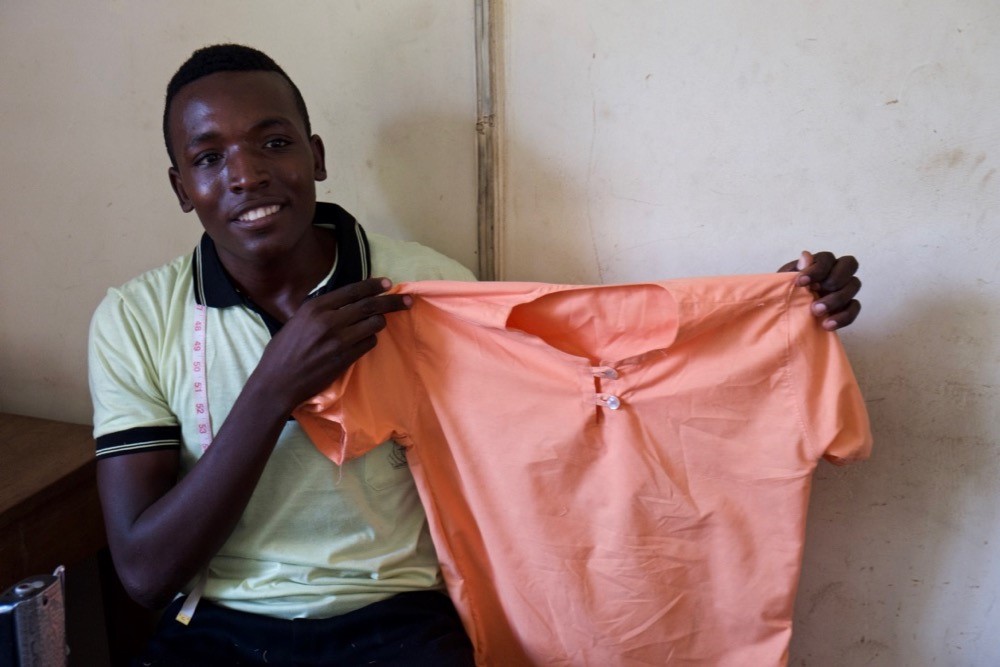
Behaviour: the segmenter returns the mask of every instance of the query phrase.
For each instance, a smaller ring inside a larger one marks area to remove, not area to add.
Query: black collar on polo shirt
[[[317,202],[313,224],[332,229],[337,240],[337,257],[334,271],[327,283],[309,296],[316,296],[370,277],[370,251],[364,230],[351,214],[338,205],[333,203]],[[222,266],[214,241],[204,233],[194,253],[193,268],[193,288],[196,303],[213,308],[222,308],[240,305],[248,306],[262,316],[273,336],[282,324],[260,309],[237,290]]]

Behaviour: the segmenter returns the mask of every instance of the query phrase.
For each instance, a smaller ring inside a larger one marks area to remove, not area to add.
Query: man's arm
[[[391,285],[387,279],[362,281],[306,302],[272,339],[207,452],[184,478],[178,482],[179,463],[177,451],[155,451],[115,456],[98,461],[98,482],[110,548],[117,570],[130,596],[148,607],[161,607],[204,567],[229,536],[245,508],[292,409],[321,390],[376,344],[375,334],[385,327],[385,314],[409,308],[410,298],[403,295],[380,295]]]
[[[861,282],[856,276],[859,265],[856,259],[852,256],[837,257],[829,252],[821,252],[814,254],[804,251],[800,258],[787,263],[779,269],[779,272],[799,271],[798,285],[809,286],[817,296],[812,306],[813,314],[822,318],[822,326],[830,331],[848,326],[856,319],[862,306],[855,298],[861,287]]]

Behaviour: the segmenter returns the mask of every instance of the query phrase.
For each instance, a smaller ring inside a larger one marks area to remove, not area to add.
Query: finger
[[[823,320],[822,324],[823,328],[829,331],[833,331],[847,326],[854,322],[858,315],[861,309],[861,305],[857,300],[852,300],[845,309]]]
[[[320,352],[315,358],[310,369],[312,375],[318,378],[319,387],[312,387],[306,393],[312,395],[338,377],[348,368],[365,354],[376,346],[377,340],[375,336],[367,336],[348,344],[342,340],[338,340],[338,344]]]
[[[321,309],[336,309],[380,294],[391,288],[392,284],[388,278],[370,278],[344,286],[312,299],[310,303],[314,303],[314,308]]]
[[[798,259],[790,261],[783,265],[778,270],[778,272],[787,272],[800,271],[802,270],[812,263],[812,255],[807,251],[803,251]],[[806,284],[801,282],[798,284]]]
[[[828,276],[822,281],[821,286],[824,293],[829,292],[836,292],[849,284],[856,273],[858,269],[859,265],[856,259],[852,256],[844,256],[837,259]]]
[[[397,294],[395,295],[381,295],[365,298],[337,309],[338,315],[346,319],[342,320],[348,323],[360,321],[373,316],[377,316],[408,309],[412,304],[412,297],[408,295]]]
[[[846,309],[861,289],[861,281],[856,277],[852,277],[842,288],[836,291],[823,295],[814,302],[811,307],[813,313],[819,316],[826,315],[834,315]]]
[[[387,324],[386,314],[408,309],[412,303],[412,298],[408,295],[389,295],[372,297],[344,307],[330,313],[327,319],[327,327],[330,332],[336,331],[339,338],[343,343],[348,345],[367,337],[373,336],[384,329]]]
[[[798,285],[817,284],[821,284],[827,278],[835,263],[836,258],[831,252],[820,252],[812,255],[807,252],[803,252],[803,256],[800,260],[800,276],[798,280]],[[810,264],[803,266],[809,256],[813,259]]]
[[[361,338],[350,345],[343,347],[337,360],[340,364],[346,367],[352,364],[365,354],[375,348],[377,343],[377,339],[375,335],[369,335]]]
[[[376,335],[385,328],[386,322],[385,317],[381,315],[376,315],[337,328],[335,335],[331,335],[319,342],[315,349],[318,354],[319,358],[325,358],[337,364],[348,365],[361,354],[375,345]],[[359,354],[358,349],[364,350]]]
[[[814,258],[812,254],[808,251],[802,251],[800,257],[796,263],[796,269],[800,271],[805,269],[810,266],[814,262]]]

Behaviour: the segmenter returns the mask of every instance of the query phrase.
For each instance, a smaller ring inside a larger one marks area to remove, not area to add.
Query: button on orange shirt
[[[594,287],[519,283],[417,282],[394,288],[415,297],[412,310],[391,315],[376,347],[327,390],[299,408],[294,414],[320,449],[336,463],[358,456],[391,437],[404,445],[425,508],[448,588],[472,639],[479,665],[777,665],[785,662],[801,558],[811,475],[823,455],[839,462],[867,457],[871,443],[866,409],[837,335],[824,331],[809,311],[812,295],[787,273]]]

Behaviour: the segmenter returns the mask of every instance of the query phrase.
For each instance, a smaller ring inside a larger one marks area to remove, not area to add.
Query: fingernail
[[[411,307],[413,303],[413,298],[408,295],[404,295],[403,298],[403,302],[405,306],[410,307]]]
[[[826,319],[822,324],[823,328],[829,331],[834,331],[837,327],[837,322],[831,319]]]
[[[383,288],[387,289],[391,287],[392,285],[392,281],[387,278],[383,278],[382,277],[380,285],[381,284]]]
[[[803,270],[809,266],[811,258],[807,252],[803,251],[798,260],[796,266],[799,271]]]
[[[812,305],[812,310],[814,314],[819,315],[824,314],[827,310],[827,306],[821,302],[817,302]]]

